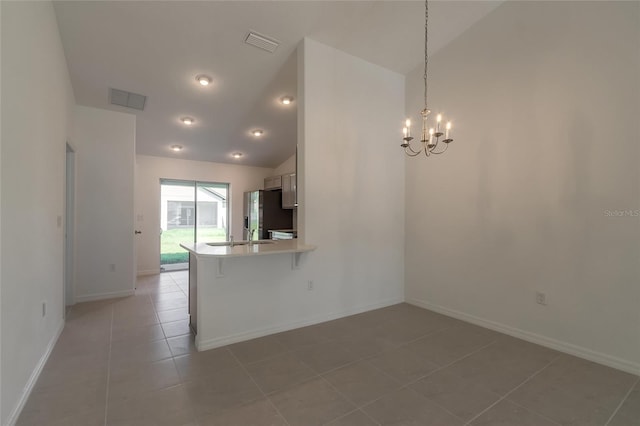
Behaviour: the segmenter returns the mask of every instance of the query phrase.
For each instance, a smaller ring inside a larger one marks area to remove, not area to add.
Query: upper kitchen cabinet
[[[264,189],[267,190],[278,190],[282,188],[282,180],[283,176],[279,175],[276,176],[268,177],[264,179]]]
[[[292,173],[288,174],[282,175],[281,183],[282,187],[282,207],[285,209],[292,209],[297,207],[297,184],[296,173]]]

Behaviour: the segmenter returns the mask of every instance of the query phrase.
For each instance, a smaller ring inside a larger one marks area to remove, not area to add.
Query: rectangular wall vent
[[[116,89],[111,88],[109,94],[111,104],[117,105],[134,109],[143,110],[145,106],[146,100],[146,96],[134,93]]]
[[[275,52],[279,45],[279,42],[262,35],[258,34],[254,32],[250,32],[247,36],[245,40],[246,43],[267,51],[271,53]]]

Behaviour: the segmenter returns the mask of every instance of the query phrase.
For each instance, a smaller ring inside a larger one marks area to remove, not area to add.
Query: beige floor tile
[[[295,426],[321,424],[365,426],[379,424],[458,426],[498,398],[492,392],[503,394],[531,377],[521,388],[474,419],[474,424],[512,426],[603,425],[619,406],[609,426],[640,426],[640,399],[638,386],[622,401],[637,377],[584,361],[502,335],[407,304],[401,304],[209,351],[197,352],[187,326],[186,288],[189,279],[185,271],[139,278],[137,295],[113,300],[78,304],[69,308],[64,329],[19,420],[18,425],[59,426],[103,426],[106,413],[108,425],[162,426],[251,425]],[[440,372],[435,366],[466,356]],[[267,400],[256,382],[270,395]],[[396,388],[411,382],[410,388]]]
[[[625,400],[611,421],[607,426],[640,426],[640,383],[637,383],[632,391]]]
[[[324,335],[322,328],[314,325],[284,332],[273,335],[281,344],[289,350],[297,350],[329,341],[329,338]]]
[[[158,391],[145,394],[138,397],[129,399],[117,404],[109,404],[107,410],[107,426],[178,426],[195,424],[195,417],[187,393],[183,385],[179,385]]]
[[[180,320],[182,321],[177,321],[165,323],[162,324],[162,328],[164,331],[164,333],[167,338],[190,334],[192,329],[190,329],[188,320]]]
[[[39,420],[38,423],[29,423],[20,419],[16,424],[16,426],[91,426],[104,426],[105,420],[105,413],[104,407],[93,411],[85,412],[86,411],[77,412],[67,417],[57,420],[52,419],[50,418],[46,420],[46,423],[41,423]]]
[[[186,297],[180,297],[180,298],[165,300],[154,302],[155,308],[158,312],[162,311],[171,310],[182,308],[186,309],[188,302]]]
[[[151,342],[157,340],[161,340],[165,338],[162,328],[159,324],[155,324],[151,325],[113,329],[112,342],[126,342],[129,344],[135,345],[142,342]]]
[[[432,322],[426,321],[418,321],[411,319],[399,319],[386,322],[378,326],[371,330],[373,336],[386,341],[393,345],[398,345],[408,343],[435,332],[446,329],[451,326],[446,321],[436,321]]]
[[[167,339],[167,342],[170,348],[171,352],[174,357],[178,356],[197,352],[195,345],[194,338],[193,334],[189,334],[170,338]]]
[[[505,338],[451,365],[447,371],[475,382],[496,393],[504,395],[522,383],[532,375],[558,357],[558,352],[520,340],[511,338]]]
[[[358,333],[337,341],[340,347],[344,350],[352,354],[356,359],[366,357],[370,357],[378,354],[398,347],[398,345],[393,343],[382,336],[376,335],[375,332],[369,329],[363,329]]]
[[[500,334],[483,328],[471,325],[457,325],[427,336],[419,340],[408,345],[408,349],[425,358],[439,365],[444,366],[469,354],[497,340]]]
[[[408,388],[403,388],[372,403],[362,408],[364,412],[381,425],[441,426],[463,426],[463,421],[432,402],[421,396],[414,391]]]
[[[440,370],[409,386],[414,390],[423,396],[443,407],[456,416],[466,421],[468,421],[499,400],[500,396],[487,390],[479,385],[465,380],[447,372],[446,370]]]
[[[563,355],[555,362],[512,394],[509,399],[549,418],[563,425],[602,425],[608,420],[635,382],[636,376],[567,355]]]
[[[157,315],[153,312],[146,312],[136,312],[124,314],[116,315],[114,314],[112,326],[114,330],[125,328],[147,326],[159,323]]]
[[[319,374],[341,367],[352,362],[356,361],[359,357],[344,349],[342,344],[331,340],[330,342],[319,344],[309,348],[300,350],[295,352],[298,357],[306,364],[312,368]]]
[[[364,361],[362,361],[333,371],[322,376],[328,381],[346,398],[357,406],[361,406],[374,400],[399,388],[401,384]]]
[[[220,348],[201,352],[197,352],[173,358],[181,376],[184,381],[194,381],[216,375],[221,371],[238,368],[240,365],[232,354],[225,348]]]
[[[186,382],[184,386],[195,413],[196,417],[202,417],[210,415],[257,400],[263,397],[262,393],[254,382],[248,375],[242,367],[238,366],[237,367],[221,370],[212,375],[193,382]]]
[[[427,375],[440,367],[404,347],[400,347],[382,353],[367,360],[373,365],[380,370],[389,375],[402,384],[407,384]]]
[[[93,379],[34,389],[29,398],[20,416],[20,423],[27,424],[45,425],[50,422],[59,421],[66,418],[90,412],[98,411],[104,407],[106,397],[107,383],[106,378]]]
[[[327,424],[327,426],[375,426],[379,424],[374,421],[361,411],[360,410],[356,410]]]
[[[68,384],[90,380],[106,380],[108,367],[108,347],[102,351],[88,354],[84,353],[68,355],[63,355],[51,356],[45,366],[36,384],[36,387],[45,387],[57,385]]]
[[[278,413],[267,399],[263,399],[241,406],[224,411],[224,412],[197,419],[200,426],[288,426],[284,419]]]
[[[246,365],[246,369],[264,393],[268,394],[278,390],[287,388],[306,380],[317,375],[314,370],[304,363],[293,353],[286,353],[261,361]]]
[[[160,323],[164,323],[183,320],[188,320],[188,312],[183,308],[178,308],[180,309],[169,310],[158,312],[158,316]]]
[[[557,424],[534,413],[524,408],[505,400],[503,400],[485,412],[469,424],[473,426],[557,426]]]
[[[146,364],[140,364],[132,367],[112,368],[110,372],[108,404],[116,404],[137,396],[177,385],[182,381],[172,358],[168,359]]]
[[[145,342],[134,345],[124,342],[113,342],[111,349],[111,366],[117,368],[123,366],[128,366],[153,362],[173,357],[165,339],[151,342]]]
[[[341,396],[323,379],[315,379],[310,381],[280,392],[274,394],[269,397],[278,410],[284,417],[290,426],[310,426],[321,425],[339,417],[355,409],[355,407]]]
[[[342,318],[315,325],[314,328],[321,334],[329,340],[346,340],[360,334],[362,330],[359,326],[349,319],[351,317]]]
[[[228,347],[239,360],[243,363],[250,363],[266,359],[286,352],[287,350],[274,335],[271,335],[239,343],[233,344]]]

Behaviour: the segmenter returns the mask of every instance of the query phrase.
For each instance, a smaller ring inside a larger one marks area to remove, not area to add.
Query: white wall
[[[138,155],[136,159],[136,228],[143,233],[137,236],[137,274],[159,273],[160,264],[160,178],[225,183],[230,183],[230,232],[237,240],[242,239],[243,232],[243,192],[253,190],[262,189],[264,185],[264,178],[273,174],[273,169],[218,163],[195,161]]]
[[[78,146],[76,157],[76,189],[75,296],[76,302],[109,297],[125,296],[132,293],[135,286],[134,213],[135,115],[81,106],[76,106],[74,110],[73,140]]]
[[[404,106],[404,77],[400,75],[309,39],[305,39],[299,50],[298,128],[299,132],[298,184],[299,190],[298,227],[299,239],[319,247],[308,259],[308,276],[315,281],[316,298],[308,308],[310,313],[350,311],[358,307],[378,305],[403,300],[404,264],[404,159],[398,153],[395,130],[402,121]]]
[[[281,164],[274,169],[273,174],[274,175],[280,175],[288,173],[292,173],[296,172],[296,155],[294,154],[286,160]]]
[[[638,217],[607,217],[607,210],[640,210],[639,184],[640,48],[640,6],[638,2],[507,2],[430,60],[430,107],[440,107],[454,120],[454,141],[446,154],[432,158],[407,159],[406,292],[408,301],[469,319],[629,371],[640,370],[640,225]],[[414,113],[421,109],[422,70],[418,68],[407,80],[407,112]],[[535,304],[535,291],[546,292],[548,306]]]
[[[2,231],[0,243],[3,247],[0,267],[1,291],[1,345],[2,379],[0,424],[9,425],[15,420],[42,366],[63,325],[63,236],[65,147],[74,99],[53,8],[50,2],[0,2],[1,18],[1,105],[1,177]],[[46,317],[42,316],[42,302],[48,303]]]
[[[215,278],[214,262],[210,259],[198,263],[198,316],[199,332],[195,342],[201,350],[401,302],[404,298],[404,160],[398,147],[396,130],[402,122],[404,110],[404,77],[400,75],[306,38],[298,50],[298,107],[299,173],[304,186],[299,213],[299,239],[316,246],[316,250],[304,255],[300,268],[292,271],[291,254],[226,259],[223,266],[224,278]],[[313,291],[307,290],[307,281],[313,281]]]

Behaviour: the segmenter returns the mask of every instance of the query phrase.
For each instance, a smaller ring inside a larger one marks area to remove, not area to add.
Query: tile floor
[[[640,386],[638,377],[589,362],[405,304],[395,306],[200,353],[195,351],[187,323],[187,273],[172,272],[140,279],[135,297],[75,305],[68,313],[66,326],[19,420],[17,425],[60,426],[128,425],[143,426],[241,426],[276,425],[303,426],[432,425],[623,426],[640,425]]]

